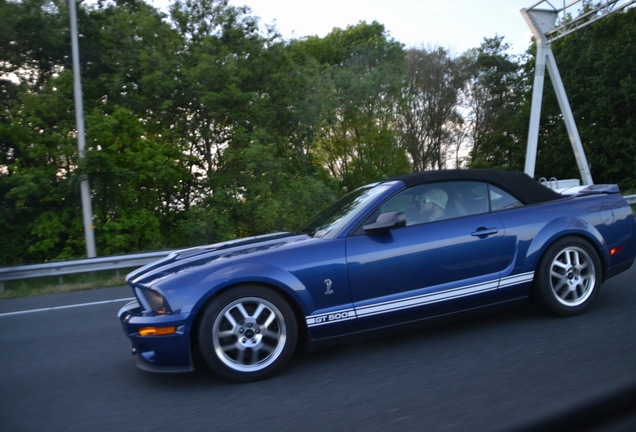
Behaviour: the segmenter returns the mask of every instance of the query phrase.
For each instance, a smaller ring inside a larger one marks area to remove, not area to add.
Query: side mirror
[[[401,227],[406,226],[406,217],[404,213],[399,211],[393,212],[388,212],[380,214],[377,218],[376,222],[364,225],[363,228],[366,231],[378,231],[389,230],[390,228]]]

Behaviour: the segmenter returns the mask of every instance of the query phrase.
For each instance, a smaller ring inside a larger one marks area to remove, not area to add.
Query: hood
[[[176,251],[164,258],[143,266],[127,275],[125,280],[132,285],[146,285],[158,279],[190,268],[203,266],[214,261],[247,255],[281,247],[290,244],[311,238],[305,234],[280,232],[271,234],[250,237],[202,246]]]

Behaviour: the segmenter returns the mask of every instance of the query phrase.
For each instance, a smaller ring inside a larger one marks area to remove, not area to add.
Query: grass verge
[[[120,286],[126,285],[125,277],[127,273],[133,270],[134,268],[128,269],[121,269],[117,272],[113,270],[67,275],[63,276],[63,282],[61,285],[59,277],[45,277],[4,282],[4,291],[0,293],[0,299],[4,299],[24,297],[67,292],[102,288]]]

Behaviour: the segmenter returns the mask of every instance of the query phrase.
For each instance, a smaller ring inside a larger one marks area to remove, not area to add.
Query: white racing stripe
[[[437,291],[406,298],[402,298],[339,310],[306,317],[306,322],[308,327],[320,326],[346,320],[361,318],[403,310],[466,297],[482,293],[526,283],[532,282],[534,275],[534,271],[524,273],[475,284]]]
[[[358,317],[364,317],[418,307],[440,302],[469,296],[489,291],[497,290],[498,282],[497,280],[453,289],[444,290],[403,299],[398,299],[386,302],[377,303],[369,305],[356,307],[356,311]]]
[[[40,312],[55,310],[72,308],[98,305],[111,303],[128,301],[135,300],[133,296],[132,298],[127,298],[95,302],[60,306],[45,308],[36,309],[20,311],[4,313],[0,313],[0,317]]]

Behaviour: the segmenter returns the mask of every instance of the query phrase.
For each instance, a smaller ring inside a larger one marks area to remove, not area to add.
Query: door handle
[[[496,228],[490,228],[480,227],[475,231],[470,234],[473,236],[479,237],[481,238],[485,238],[491,235],[496,234],[500,231]]]

